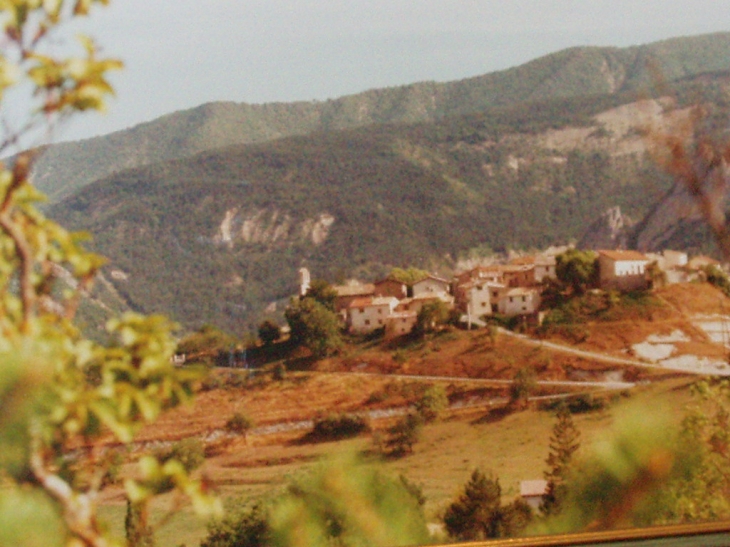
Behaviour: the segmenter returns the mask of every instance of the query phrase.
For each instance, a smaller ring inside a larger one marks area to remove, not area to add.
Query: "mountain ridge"
[[[192,155],[208,150],[230,145],[263,142],[287,136],[346,129],[379,123],[407,123],[432,122],[442,118],[472,114],[494,108],[547,100],[591,95],[650,92],[658,73],[667,81],[728,68],[722,60],[730,57],[730,33],[715,33],[701,36],[675,38],[628,48],[586,46],[569,48],[505,70],[443,83],[428,81],[387,88],[374,89],[325,101],[307,101],[254,104],[227,102],[216,102],[173,113],[106,136],[48,146],[34,168],[36,185],[54,202],[66,197],[92,181],[129,168]]]
[[[448,274],[461,259],[577,241],[605,211],[617,207],[638,226],[623,240],[659,242],[661,238],[643,239],[637,229],[657,225],[641,219],[659,215],[674,194],[673,182],[646,154],[644,115],[681,118],[698,95],[721,102],[730,88],[730,32],[717,35],[660,42],[649,48],[574,48],[533,61],[538,69],[527,75],[530,63],[506,71],[497,79],[484,75],[489,86],[471,87],[466,79],[444,88],[434,82],[368,92],[318,104],[286,103],[240,108],[234,103],[208,104],[143,125],[140,129],[85,143],[84,162],[67,147],[64,158],[77,172],[104,173],[100,158],[138,165],[57,189],[47,212],[66,227],[94,233],[93,248],[110,259],[110,283],[133,310],[166,313],[190,329],[211,322],[232,331],[252,330],[263,315],[281,307],[296,290],[296,272],[302,265],[332,282],[352,277],[377,278],[394,266],[413,266]],[[671,244],[704,251],[709,241],[696,237],[697,227],[678,219],[680,229],[672,232]],[[252,143],[229,142],[244,125],[266,138],[314,124],[315,131]],[[653,82],[647,59],[663,60],[669,77],[657,89],[642,89],[641,82]],[[693,60],[707,52],[715,52],[698,67]],[[495,92],[519,84],[519,93]],[[220,140],[228,144],[191,152]],[[327,116],[313,109],[327,104]]]

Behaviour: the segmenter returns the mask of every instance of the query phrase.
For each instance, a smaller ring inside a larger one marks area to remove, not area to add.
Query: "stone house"
[[[400,299],[406,298],[408,295],[408,288],[407,284],[391,277],[387,277],[374,283],[374,296],[391,296]]]
[[[681,251],[665,250],[661,253],[664,260],[664,266],[667,270],[675,268],[683,267],[688,265],[688,257],[687,253]]]
[[[411,294],[414,298],[425,295],[450,294],[451,283],[447,280],[430,274],[429,276],[416,282],[411,285]]]
[[[375,288],[373,284],[367,283],[365,284],[358,281],[351,280],[348,284],[333,286],[333,288],[337,294],[335,302],[335,311],[340,314],[345,318],[348,308],[352,301],[359,299],[373,296]]]
[[[501,265],[492,265],[490,266],[478,266],[470,270],[461,273],[456,276],[454,282],[454,287],[471,281],[487,281],[495,283],[502,283],[504,277]]]
[[[396,311],[409,311],[418,314],[426,303],[436,301],[441,301],[449,308],[453,307],[454,299],[451,295],[443,293],[428,293],[413,297],[400,300],[396,308]]]
[[[523,287],[515,287],[501,290],[498,294],[497,307],[498,313],[507,316],[536,314],[539,310],[541,300],[539,291],[535,288]]]
[[[472,318],[478,319],[484,315],[491,315],[496,309],[496,305],[500,290],[506,289],[504,285],[484,280],[474,280],[455,287],[455,294],[456,306],[461,312],[465,313]]]
[[[555,256],[545,256],[540,255],[536,256],[527,256],[516,258],[510,261],[510,265],[521,266],[532,266],[531,281],[534,284],[541,284],[547,279],[557,279],[556,272],[556,260]]]
[[[385,297],[365,297],[353,299],[348,306],[346,323],[349,331],[358,334],[367,334],[381,328],[385,328],[386,320],[394,311],[398,303],[398,299],[387,296]]]
[[[512,265],[502,265],[503,279],[504,284],[510,287],[530,287],[536,285],[535,266],[533,265]]]
[[[598,250],[599,284],[603,290],[618,290],[622,291],[643,290],[648,288],[649,284],[646,273],[646,268],[650,261],[647,256],[637,251],[629,250]]]
[[[413,311],[395,311],[385,319],[385,338],[392,338],[410,333],[416,325],[417,317],[417,312]]]

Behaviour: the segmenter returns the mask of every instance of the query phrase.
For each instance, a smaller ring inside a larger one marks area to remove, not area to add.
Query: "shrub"
[[[516,373],[510,388],[510,403],[515,406],[525,406],[536,387],[537,378],[535,370],[530,367],[521,367]]]
[[[571,413],[575,414],[589,412],[605,408],[606,404],[606,400],[600,397],[595,397],[589,393],[581,394],[568,398],[566,402],[567,406]]]
[[[278,324],[271,320],[265,320],[258,326],[258,337],[264,345],[269,345],[278,340],[281,336],[281,330]]]
[[[154,451],[154,455],[159,461],[163,463],[173,459],[178,461],[188,473],[201,466],[205,460],[205,451],[204,444],[200,438],[190,437],[176,442],[167,447],[160,448]]]
[[[109,466],[106,473],[103,478],[103,483],[105,486],[119,484],[121,477],[122,467],[125,461],[125,456],[126,452],[121,450],[115,450],[109,457]]]
[[[227,514],[225,518],[211,521],[208,525],[208,535],[201,543],[201,547],[233,547],[237,546],[254,547],[263,547],[270,544],[270,528],[268,522],[268,508],[259,503],[252,507],[246,508],[239,508]]]
[[[399,348],[394,352],[392,357],[394,362],[400,365],[405,364],[403,363],[407,362],[408,357],[407,356],[407,352],[401,348]]]
[[[439,300],[435,300],[424,304],[417,316],[416,324],[414,328],[414,333],[421,336],[434,331],[448,320],[449,315],[449,311],[445,303]]]
[[[226,423],[225,426],[226,431],[244,434],[252,428],[254,427],[253,419],[242,413],[236,411]]]
[[[443,411],[447,409],[449,403],[447,394],[445,388],[441,385],[431,385],[426,388],[416,404],[416,410],[423,420],[428,423],[434,421],[439,418]]]
[[[589,393],[585,393],[568,397],[565,399],[557,399],[545,402],[540,405],[541,410],[555,411],[563,407],[567,408],[572,414],[584,413],[602,409],[607,406],[607,400],[601,397],[596,397]],[[626,397],[630,397],[630,392],[622,390],[621,395],[615,393],[611,398]]]
[[[203,391],[209,391],[222,388],[225,384],[224,380],[217,374],[210,373],[202,380],[200,389]]]
[[[285,364],[281,363],[277,363],[274,367],[272,371],[272,379],[276,381],[283,381],[285,378],[287,369]]]
[[[413,445],[419,440],[423,424],[423,419],[417,414],[413,414],[409,413],[398,421],[391,427],[387,431],[387,437],[384,444],[387,454],[394,456],[402,456],[413,452]]]
[[[315,419],[312,431],[308,435],[309,438],[316,440],[335,440],[354,437],[368,430],[369,428],[364,418],[360,416],[349,414],[338,414],[334,415],[329,415]]]

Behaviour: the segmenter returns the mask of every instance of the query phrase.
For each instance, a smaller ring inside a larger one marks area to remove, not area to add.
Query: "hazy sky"
[[[69,124],[59,135],[62,139],[78,139],[129,127],[174,111],[217,100],[253,103],[334,98],[376,87],[392,86],[426,80],[449,81],[511,67],[563,48],[580,45],[635,45],[677,36],[730,30],[730,2],[723,0],[112,0],[110,7],[97,9],[82,30],[94,36],[107,54],[123,59],[127,68],[112,78],[118,94],[106,116],[90,115]]]

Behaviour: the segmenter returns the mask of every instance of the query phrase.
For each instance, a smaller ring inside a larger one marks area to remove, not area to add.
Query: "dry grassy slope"
[[[284,382],[255,381],[245,386],[211,390],[199,394],[194,405],[171,412],[141,434],[141,440],[181,438],[192,435],[201,435],[220,428],[234,412],[246,412],[260,425],[308,419],[322,412],[337,412],[398,406],[404,405],[414,392],[408,385],[418,384],[417,380],[400,380],[378,375],[397,374],[464,377],[482,379],[511,379],[518,367],[533,366],[542,380],[571,379],[571,371],[580,370],[582,377],[592,372],[599,376],[618,367],[527,344],[517,339],[500,335],[494,344],[484,330],[447,332],[422,342],[412,342],[399,348],[391,344],[372,344],[350,345],[341,356],[321,361],[309,373],[290,373]],[[730,300],[709,284],[671,285],[655,293],[661,302],[646,321],[637,321],[627,312],[620,321],[586,323],[588,335],[580,348],[625,356],[630,345],[643,341],[651,334],[666,334],[681,328],[692,340],[683,344],[697,354],[711,356],[724,356],[727,350],[710,341],[705,333],[693,325],[690,319],[697,315],[711,315],[730,308]],[[449,389],[455,399],[483,393],[484,384],[464,384],[451,382]],[[339,374],[344,372],[369,373],[373,376]],[[504,393],[504,388],[493,387],[492,394]],[[554,341],[568,343],[557,336]]]
[[[469,414],[463,414],[426,427],[413,455],[383,463],[384,470],[391,475],[405,474],[410,480],[421,485],[427,498],[426,511],[430,520],[436,522],[444,509],[456,496],[474,468],[479,467],[492,472],[499,478],[506,501],[517,495],[520,480],[542,478],[553,419],[550,413],[533,409],[514,413],[486,412],[482,409]],[[339,443],[299,444],[290,436],[277,438],[278,444],[260,444],[262,439],[253,438],[247,443],[240,441],[230,445],[225,453],[208,459],[204,467],[206,475],[217,483],[220,495],[227,499],[250,499],[283,487],[291,476],[301,472],[319,458],[337,451],[369,449],[369,436]],[[640,404],[650,408],[667,407],[673,410],[673,420],[678,424],[689,397],[687,389],[689,379],[673,379],[637,389],[629,400],[621,402],[605,411],[576,415],[575,422],[582,435],[582,450],[587,450],[612,423],[616,412],[624,404]],[[181,544],[194,545],[205,535],[205,524],[193,517],[189,509],[177,507],[170,522],[158,531],[157,538],[159,547],[173,547]],[[124,508],[121,489],[106,492],[103,514],[110,520],[111,527],[120,537],[123,533]],[[159,518],[164,510],[175,507],[172,498],[164,497],[156,505],[155,518]]]
[[[511,378],[516,368],[528,364],[535,366],[541,378],[565,378],[571,369],[603,372],[611,367],[525,345],[502,335],[493,347],[486,333],[456,331],[404,349],[407,360],[399,365],[393,359],[395,348],[373,344],[350,347],[343,358],[319,362],[320,373],[289,373],[285,381],[209,390],[198,395],[194,405],[170,412],[140,436],[141,440],[167,440],[205,434],[220,428],[235,411],[250,415],[259,425],[310,418],[321,412],[351,411],[404,405],[414,395],[417,382],[386,377],[345,375],[337,372],[355,368],[359,371]],[[490,470],[499,477],[506,499],[517,495],[520,480],[542,478],[553,419],[550,413],[533,409],[511,413],[486,405],[488,398],[504,394],[504,387],[450,383],[451,398],[481,398],[483,405],[446,416],[444,421],[427,426],[412,456],[383,463],[388,472],[402,473],[424,487],[429,517],[435,520],[460,489],[475,466]],[[268,435],[250,435],[248,439],[233,439],[211,446],[213,454],[205,463],[205,472],[226,499],[256,497],[283,486],[289,478],[324,455],[341,450],[368,450],[372,444],[369,436],[339,443],[300,444],[301,431]],[[691,316],[713,314],[730,308],[729,300],[708,284],[675,285],[656,292],[664,304],[647,322],[626,321],[589,325],[590,335],[583,346],[619,354],[630,343],[643,340],[650,334],[666,334],[679,328],[692,336],[692,351],[702,349],[709,354],[722,352],[688,321]],[[687,387],[694,379],[674,375],[634,390],[628,402],[656,408],[662,405],[669,408],[677,425],[689,399]],[[204,524],[191,518],[186,509],[178,513],[158,535],[158,545],[193,544],[204,535]],[[604,411],[578,415],[574,419],[583,436],[583,446],[589,446],[613,421],[617,403]],[[112,520],[112,527],[122,534],[123,494],[120,488],[105,492],[106,511]],[[161,500],[158,510],[173,502],[169,499]],[[375,427],[384,427],[388,422],[377,422]]]

